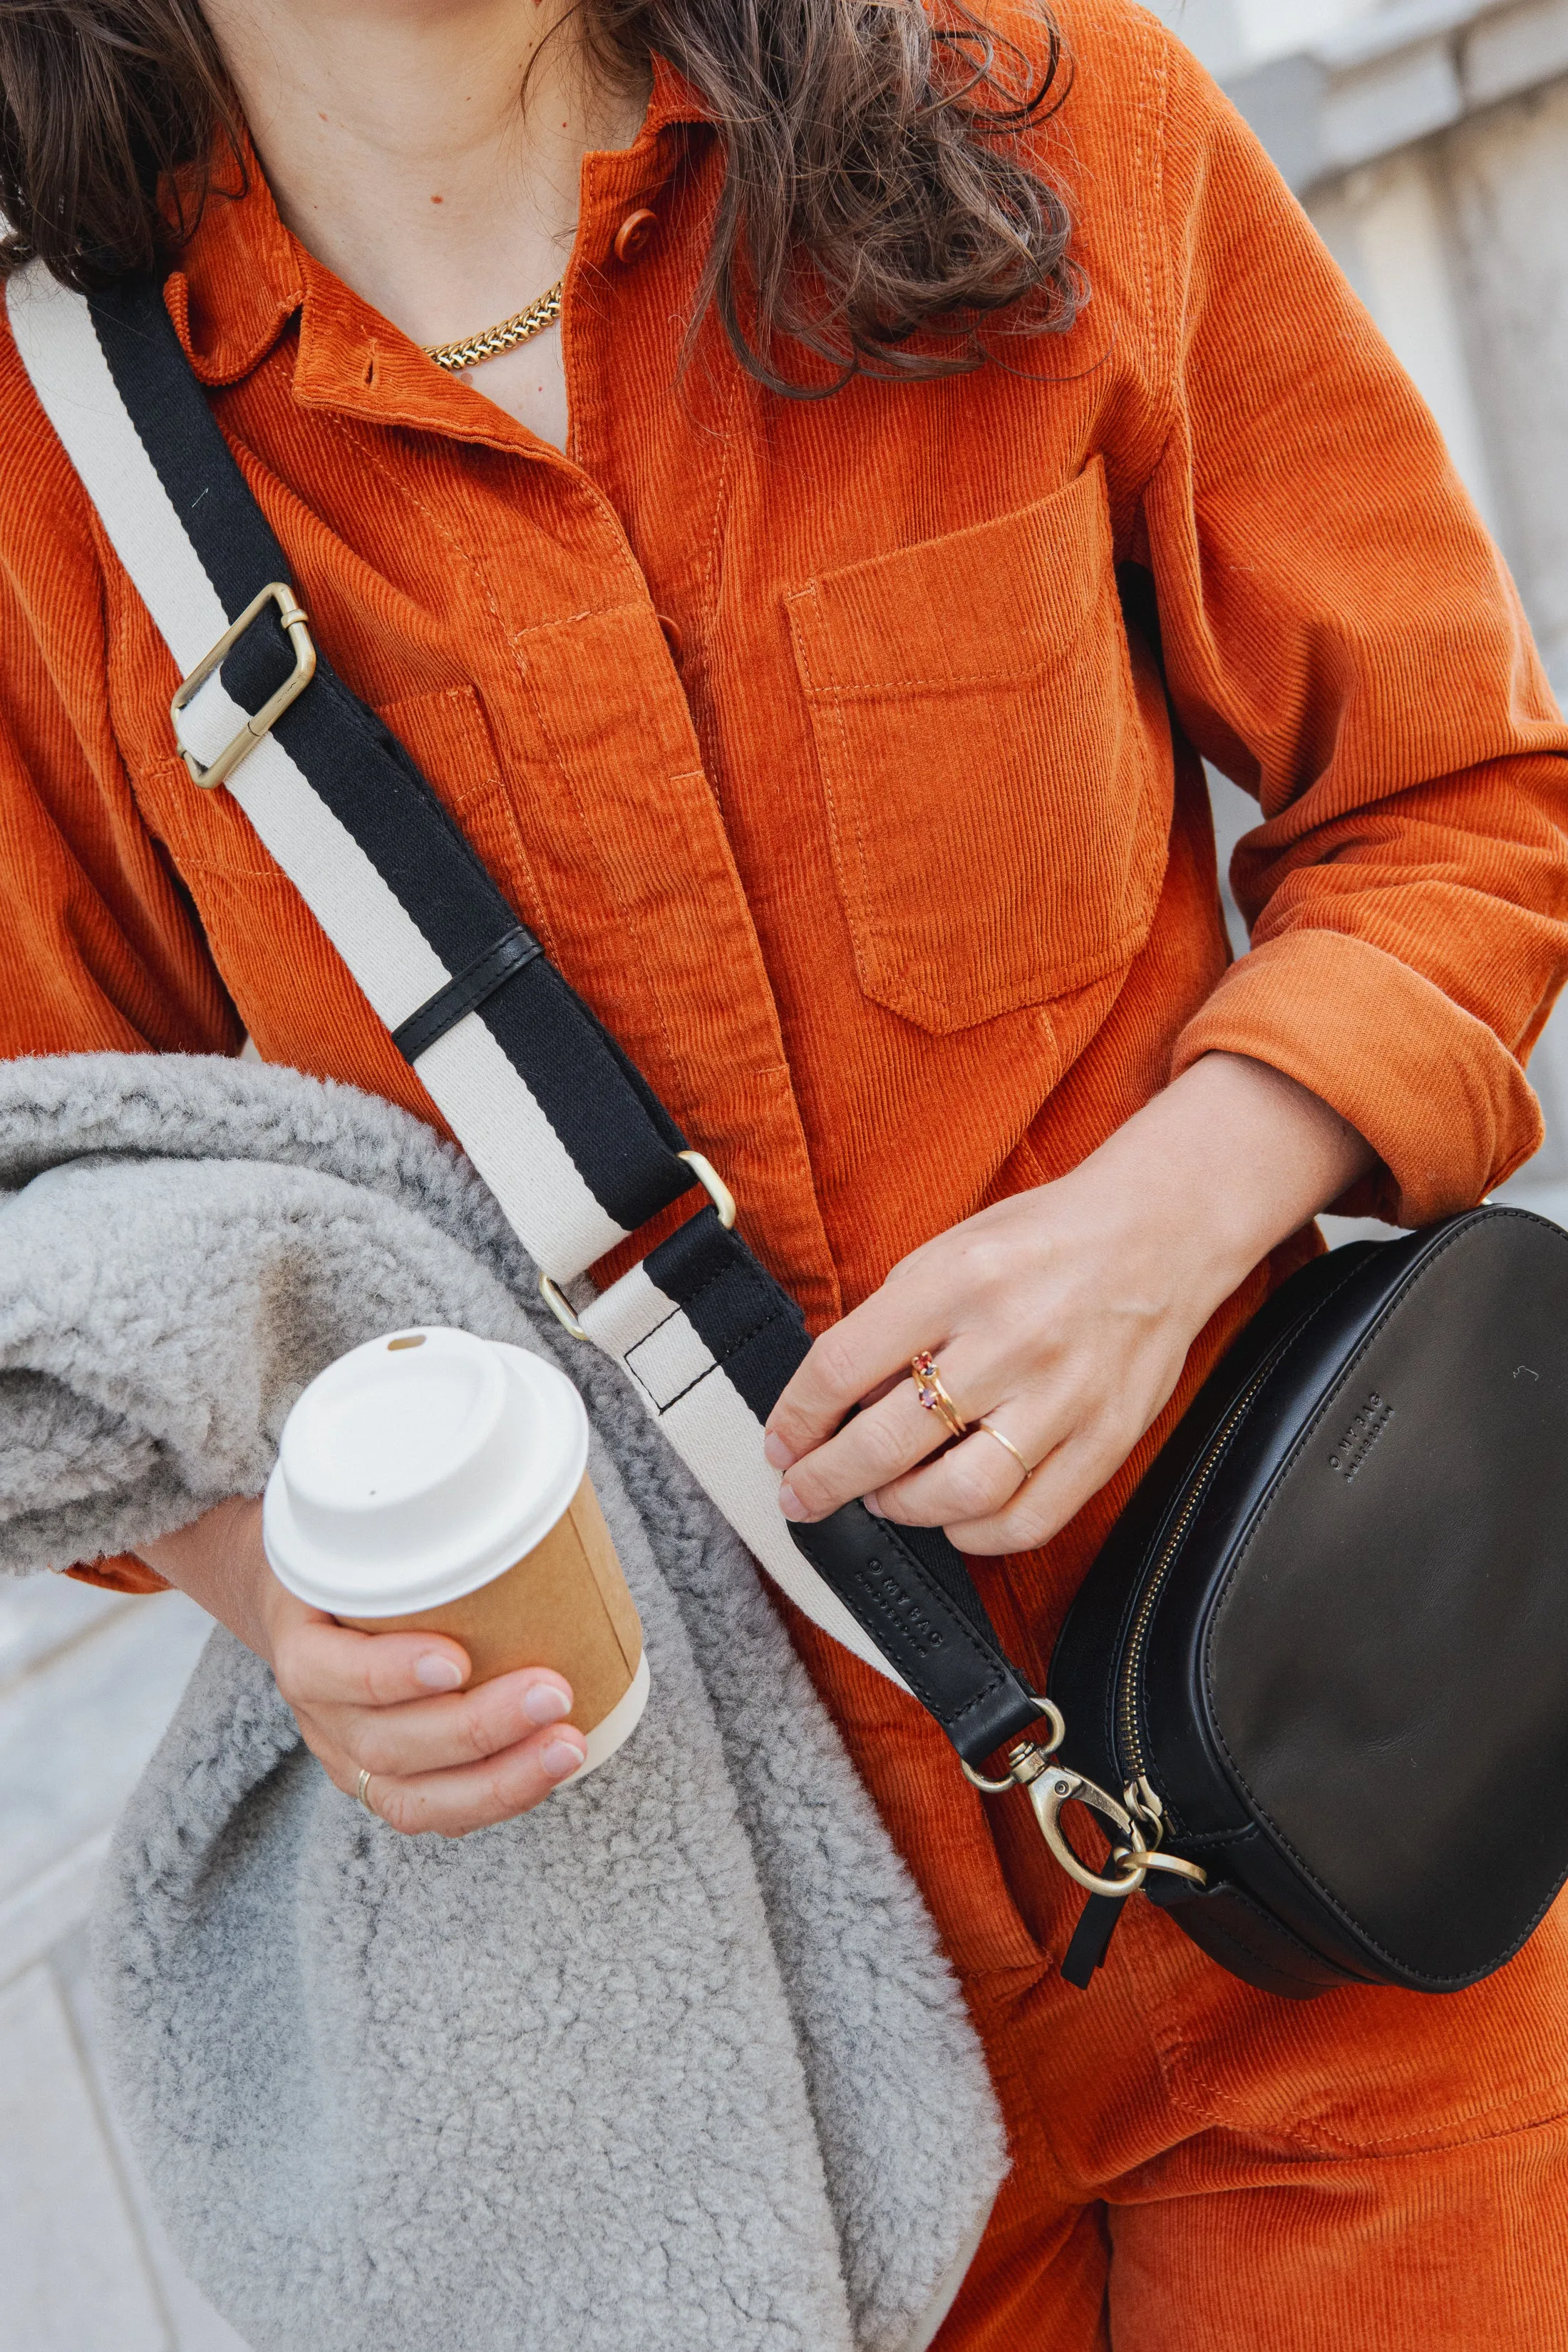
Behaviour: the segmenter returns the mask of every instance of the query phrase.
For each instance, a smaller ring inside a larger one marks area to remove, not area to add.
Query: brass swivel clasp
[[[1055,1759],[1067,1733],[1060,1709],[1042,1699],[1039,1713],[1048,1727],[1045,1740],[1021,1740],[1006,1755],[1007,1778],[989,1780],[961,1761],[965,1777],[986,1795],[1001,1795],[1016,1787],[1026,1790],[1043,1837],[1059,1866],[1088,1893],[1121,1900],[1140,1890],[1151,1870],[1160,1870],[1206,1885],[1206,1874],[1196,1865],[1156,1852],[1164,1828],[1153,1791],[1134,1811],[1104,1789]],[[1092,1871],[1073,1850],[1059,1819],[1065,1805],[1077,1801],[1101,1816],[1114,1834],[1110,1875]]]
[[[1142,1829],[1121,1801],[1099,1786],[1057,1762],[1045,1761],[1025,1784],[1040,1830],[1055,1859],[1072,1879],[1089,1893],[1123,1899],[1142,1887],[1147,1874],[1148,1846]],[[1121,1837],[1112,1857],[1116,1876],[1097,1874],[1082,1862],[1069,1844],[1059,1817],[1065,1805],[1076,1800],[1101,1816]]]

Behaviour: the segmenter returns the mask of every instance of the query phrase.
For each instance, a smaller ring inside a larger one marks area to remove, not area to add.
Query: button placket
[[[614,571],[635,572],[643,597],[605,596],[598,610],[576,615],[530,633],[524,655],[539,731],[563,787],[551,800],[550,843],[532,838],[542,809],[518,810],[550,898],[559,890],[560,939],[569,977],[596,976],[587,994],[678,1114],[734,1174],[773,1250],[775,1267],[811,1311],[827,1320],[837,1311],[837,1290],[768,978],[751,912],[696,739],[679,669],[701,651],[690,642],[690,614],[677,622],[667,596],[708,554],[707,502],[719,445],[700,437],[675,548],[660,547],[670,578],[655,585],[639,557],[628,448],[637,438],[636,386],[677,372],[679,353],[666,305],[648,306],[652,280],[623,265],[645,255],[645,268],[663,268],[665,220],[640,198],[653,183],[647,154],[593,158],[584,175],[577,254],[563,323],[574,443],[564,472],[587,507],[582,550],[616,547]],[[596,901],[603,891],[615,903],[622,950],[606,968],[581,928],[575,900]]]

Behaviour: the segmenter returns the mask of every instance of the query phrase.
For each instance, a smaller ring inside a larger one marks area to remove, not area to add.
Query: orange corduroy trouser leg
[[[940,2352],[1560,2352],[1568,2347],[1568,1904],[1558,1906],[1521,1955],[1486,1983],[1451,1998],[1351,1988],[1299,2004],[1242,1986],[1198,1952],[1164,1915],[1132,1904],[1092,1990],[1079,1993],[1051,1969],[972,1986],[1013,2130],[1015,2166],[981,2259],[939,2344]],[[1076,1902],[1067,1887],[1033,1890],[1051,1962],[1059,1956]],[[1008,1883],[1036,1857],[1004,1849]]]
[[[1082,1897],[1047,1853],[1024,1799],[1000,1798],[978,1817],[939,1734],[866,1671],[804,1641],[891,1829],[925,1888],[980,2027],[1008,2125],[1013,2163],[984,2242],[933,2352],[1568,2352],[1568,1895],[1507,1968],[1453,1997],[1349,1987],[1301,2003],[1258,1991],[1228,1976],[1142,1898],[1131,1900],[1091,1990],[1079,1992],[1058,1972]]]

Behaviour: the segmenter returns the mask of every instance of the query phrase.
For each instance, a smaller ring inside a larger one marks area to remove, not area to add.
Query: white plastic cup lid
[[[479,1589],[536,1547],[564,1515],[586,1471],[589,1432],[584,1401],[565,1376],[536,1355],[454,1329],[428,1328],[393,1333],[357,1348],[328,1367],[301,1394],[289,1415],[264,1500],[263,1539],[272,1568],[288,1589],[315,1608],[355,1617],[396,1616],[427,1610]]]

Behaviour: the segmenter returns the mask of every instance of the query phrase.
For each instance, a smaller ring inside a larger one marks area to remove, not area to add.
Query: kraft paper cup
[[[435,1327],[388,1334],[338,1359],[300,1395],[288,1418],[264,1500],[263,1541],[275,1574],[297,1597],[363,1631],[436,1630],[459,1640],[473,1661],[472,1685],[523,1665],[545,1665],[565,1675],[575,1694],[571,1720],[586,1737],[586,1761],[574,1780],[609,1759],[639,1721],[650,1686],[639,1620],[586,1470],[589,1428],[581,1396],[562,1372],[523,1349]]]

